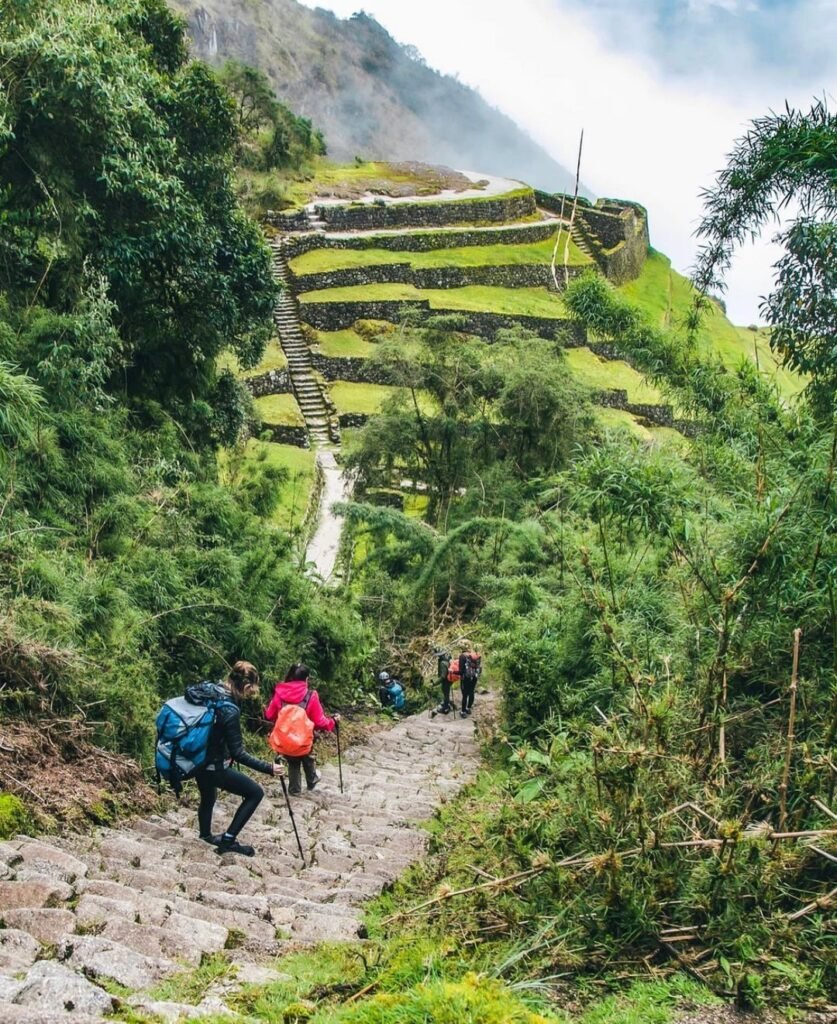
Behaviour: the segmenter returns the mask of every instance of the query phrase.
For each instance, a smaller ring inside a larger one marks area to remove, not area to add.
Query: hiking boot
[[[221,835],[216,835],[208,834],[206,835],[200,835],[199,838],[200,840],[217,847],[221,841],[222,837]]]
[[[216,852],[220,855],[227,853],[234,853],[249,857],[255,856],[255,851],[254,847],[240,843],[235,838],[229,839],[221,837],[218,842],[216,848]]]
[[[468,717],[468,712],[464,710],[459,712],[459,716],[462,720]]]
[[[313,781],[307,783],[307,789],[310,791],[314,790],[317,785],[321,780],[321,774],[317,771],[315,773]]]

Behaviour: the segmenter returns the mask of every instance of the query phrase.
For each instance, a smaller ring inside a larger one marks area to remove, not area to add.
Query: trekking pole
[[[303,868],[307,867],[303,850],[299,834],[297,828],[284,775],[279,775],[286,803],[302,862]]]
[[[339,775],[339,786],[341,794],[343,793],[344,789],[343,785],[342,762],[340,738],[340,733],[339,722],[335,722],[335,730],[337,746],[338,767]]]

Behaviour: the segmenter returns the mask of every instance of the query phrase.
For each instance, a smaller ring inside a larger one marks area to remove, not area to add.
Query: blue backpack
[[[170,699],[163,705],[156,718],[157,740],[155,759],[158,781],[162,778],[169,782],[175,793],[179,796],[182,781],[191,778],[206,763],[209,743],[218,707],[224,703],[232,703],[225,689],[219,684],[204,682],[197,686],[190,687],[183,696]]]
[[[403,687],[396,680],[392,680],[388,690],[391,700],[390,706],[397,710],[402,709],[405,704],[405,693]]]

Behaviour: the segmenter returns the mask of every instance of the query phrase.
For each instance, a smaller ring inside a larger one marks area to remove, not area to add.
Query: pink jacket
[[[308,717],[313,722],[316,729],[332,732],[335,727],[335,720],[325,715],[317,691],[309,687],[304,680],[287,682],[280,682],[275,685],[273,697],[265,710],[265,718],[269,721],[275,721],[282,705],[287,703],[300,704],[304,699],[306,690],[310,689],[310,697],[306,711]]]

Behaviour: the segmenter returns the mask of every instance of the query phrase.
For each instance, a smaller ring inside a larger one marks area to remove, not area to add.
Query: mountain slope
[[[427,161],[519,178],[551,192],[571,189],[573,177],[507,117],[487,104],[474,90],[429,68],[412,48],[399,45],[375,20],[362,13],[343,20],[329,12],[304,8],[293,0],[265,0],[257,4],[243,0],[169,0],[186,17],[195,55],[215,64],[231,57],[262,68],[282,101],[324,130],[331,156],[337,159],[372,158]]]

